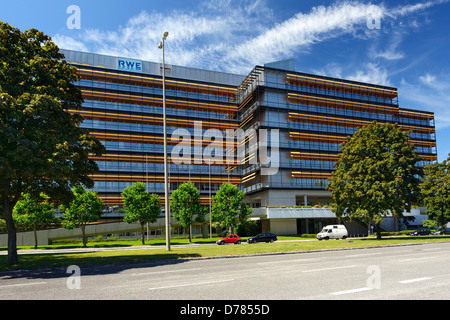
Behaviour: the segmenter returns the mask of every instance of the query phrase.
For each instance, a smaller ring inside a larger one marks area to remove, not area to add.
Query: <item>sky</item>
[[[308,0],[161,0],[16,0],[1,2],[0,19],[22,30],[35,28],[51,36],[60,48],[78,50],[159,62],[162,58],[158,45],[165,31],[170,32],[166,44],[166,61],[171,64],[247,75],[255,66],[275,61],[294,58],[296,71],[323,75],[395,87],[399,92],[399,107],[435,112],[438,161],[446,160],[450,152],[450,0],[383,1],[339,0],[326,1]],[[79,10],[72,10],[74,4]]]

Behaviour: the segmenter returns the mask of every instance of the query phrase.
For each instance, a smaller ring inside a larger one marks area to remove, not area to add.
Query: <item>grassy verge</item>
[[[99,241],[93,240],[89,241],[87,247],[92,248],[122,247],[129,247],[142,246],[141,240],[131,239],[113,239],[109,240],[103,240]],[[67,240],[63,240],[51,245],[39,245],[37,249],[46,250],[79,248],[83,248],[82,241]],[[144,241],[146,246],[164,246],[166,243],[164,238],[155,238]],[[192,239],[192,244],[200,244],[215,243],[220,238],[216,237],[214,238],[196,238]],[[188,237],[173,237],[171,240],[171,244],[177,245],[188,244]],[[279,236],[278,240],[297,240],[306,239],[308,238]],[[17,248],[20,250],[33,250],[35,246],[22,246]],[[242,241],[245,242],[250,237],[241,237]],[[6,251],[8,247],[0,247],[0,251]]]
[[[7,256],[0,256],[0,271],[49,268],[66,267],[70,265],[87,266],[103,264],[135,263],[149,261],[172,259],[179,259],[208,257],[231,256],[288,252],[353,248],[360,248],[378,246],[421,243],[427,242],[450,241],[450,236],[432,236],[430,237],[401,237],[385,238],[381,240],[377,240],[372,238],[343,240],[317,241],[279,242],[268,244],[262,243],[250,245],[236,245],[214,246],[192,247],[174,248],[168,253],[165,248],[151,249],[121,250],[78,253],[32,254],[19,255],[20,266],[7,266]]]

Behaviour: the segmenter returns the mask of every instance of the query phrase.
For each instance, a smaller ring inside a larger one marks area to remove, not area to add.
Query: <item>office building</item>
[[[164,195],[162,92],[162,72],[166,77],[167,115],[169,154],[182,141],[170,138],[175,130],[191,134],[190,161],[176,165],[169,157],[169,183],[171,192],[185,181],[192,181],[200,191],[203,203],[207,204],[223,182],[229,182],[239,186],[247,196],[246,201],[261,220],[262,230],[283,233],[300,233],[316,231],[321,225],[335,220],[329,210],[324,216],[301,213],[296,207],[330,204],[332,196],[325,189],[340,149],[339,144],[361,127],[369,124],[373,121],[397,123],[403,128],[411,131],[411,140],[422,157],[421,167],[437,159],[434,115],[430,112],[400,108],[396,88],[308,74],[295,71],[291,60],[257,66],[247,75],[241,75],[169,65],[163,70],[162,64],[158,63],[66,50],[62,50],[68,62],[76,66],[81,79],[78,84],[85,101],[80,112],[86,120],[82,124],[106,146],[106,154],[96,160],[101,171],[93,177],[95,184],[93,191],[97,192],[109,208],[116,208],[122,205],[120,191],[136,182],[144,182],[149,192]],[[203,157],[212,141],[216,141],[215,156],[220,155],[224,160],[209,163]],[[239,129],[245,132],[244,140],[235,139],[227,144],[230,133]],[[287,207],[278,213],[269,217],[269,207]],[[212,132],[224,140],[204,138]],[[272,140],[277,140],[277,149],[273,148]]]

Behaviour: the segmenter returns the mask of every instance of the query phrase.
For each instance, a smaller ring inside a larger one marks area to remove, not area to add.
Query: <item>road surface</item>
[[[129,300],[133,299],[146,300],[228,300],[257,300],[338,299],[387,299],[450,299],[450,242],[407,246],[306,253],[267,255],[236,258],[185,260],[179,260],[133,265],[105,266],[38,271],[29,271],[6,273],[0,273],[0,300],[54,299],[61,300]]]

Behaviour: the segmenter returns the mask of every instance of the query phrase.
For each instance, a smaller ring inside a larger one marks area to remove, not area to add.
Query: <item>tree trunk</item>
[[[37,231],[36,227],[34,225],[33,229],[34,233],[34,242],[35,244],[34,248],[36,249],[38,248],[38,244]]]
[[[85,247],[86,249],[87,245],[87,240],[85,232],[85,227],[87,226],[83,225],[81,227],[82,233],[83,243],[83,247]]]
[[[380,223],[377,223],[376,226],[377,240],[381,240],[381,234]]]
[[[7,198],[3,202],[3,212],[7,228],[8,236],[8,265],[18,265],[17,243],[16,230],[12,215],[13,207],[9,202]]]
[[[146,224],[142,223],[141,226],[141,237],[142,245],[145,245],[145,241],[144,230],[144,225]]]
[[[188,243],[190,244],[192,240],[192,225],[189,225],[189,230]]]

